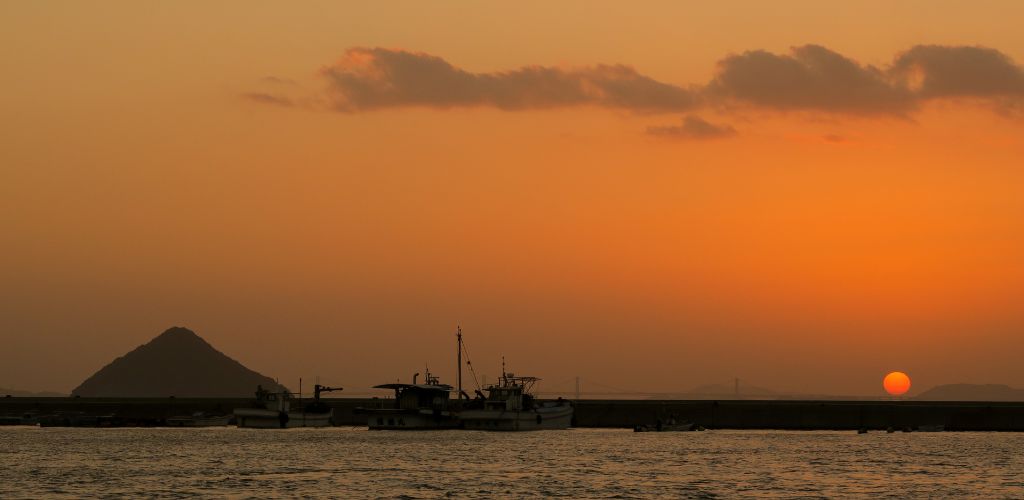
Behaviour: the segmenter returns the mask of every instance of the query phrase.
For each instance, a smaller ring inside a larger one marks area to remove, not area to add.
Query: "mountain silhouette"
[[[1017,389],[1001,384],[947,384],[934,387],[917,395],[912,399],[928,401],[1004,401],[1015,402],[1024,401],[1024,389]]]
[[[268,389],[280,387],[273,379],[251,370],[217,350],[189,329],[173,326],[146,344],[118,358],[94,374],[71,392],[73,396],[93,397],[243,397],[252,395],[259,384]]]
[[[51,391],[42,391],[40,392],[15,389],[0,387],[0,397],[9,395],[13,397],[67,397],[67,393],[59,393]]]
[[[737,397],[735,384],[708,384],[699,386],[690,391],[691,395],[699,399],[705,399],[709,398],[718,399],[732,399]],[[739,387],[739,392],[738,397],[743,398],[773,398],[779,395],[776,391],[760,387],[752,386],[742,383]]]

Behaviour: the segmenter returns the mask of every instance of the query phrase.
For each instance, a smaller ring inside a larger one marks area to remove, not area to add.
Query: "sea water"
[[[702,432],[640,433],[614,429],[580,429],[518,433],[491,433],[483,431],[369,431],[353,428],[266,430],[227,428],[185,429],[95,429],[0,427],[0,498],[187,496],[218,497],[311,497],[490,498],[561,496],[577,498],[684,497],[708,498],[725,497],[1024,497],[1024,433],[934,433],[735,431],[711,430]]]

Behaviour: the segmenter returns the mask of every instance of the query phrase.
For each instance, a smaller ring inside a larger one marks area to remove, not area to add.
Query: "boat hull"
[[[638,425],[634,428],[634,432],[683,432],[696,430],[694,423],[683,423],[681,424],[664,424],[660,426],[656,425]]]
[[[420,430],[451,429],[459,427],[459,421],[450,411],[435,412],[431,410],[374,409],[364,410],[367,415],[367,425],[369,430]]]
[[[223,415],[221,416],[207,416],[197,417],[189,416],[168,418],[165,424],[169,427],[211,427],[228,426],[232,418],[232,415]]]
[[[331,426],[332,411],[321,413],[316,413],[300,411],[291,411],[287,413],[287,418],[282,418],[281,412],[271,410],[250,408],[235,409],[234,414],[238,428],[288,428],[311,427],[326,427]]]
[[[572,424],[573,408],[569,405],[558,405],[556,406],[547,406],[529,410],[506,410],[484,409],[464,410],[458,415],[464,429],[470,430],[511,431],[556,430],[566,429]]]

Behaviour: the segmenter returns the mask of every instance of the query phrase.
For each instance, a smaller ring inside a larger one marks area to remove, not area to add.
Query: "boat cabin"
[[[288,390],[282,390],[279,392],[274,392],[264,389],[260,384],[256,391],[256,404],[266,409],[281,412],[288,412],[290,409],[290,402],[292,395]]]
[[[437,411],[447,411],[449,407],[449,394],[453,389],[451,385],[439,383],[438,378],[428,373],[424,384],[415,383],[415,376],[413,384],[396,383],[373,386],[379,389],[391,389],[395,391],[395,409],[416,410],[427,409]]]
[[[499,380],[499,384],[490,386],[486,389],[488,394],[484,402],[484,409],[517,411],[532,408],[534,399],[529,391],[540,378],[534,377],[517,377],[511,373],[505,373]]]

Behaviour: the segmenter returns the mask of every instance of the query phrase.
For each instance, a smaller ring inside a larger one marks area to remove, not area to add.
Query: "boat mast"
[[[457,398],[461,401],[463,392],[462,385],[462,340],[461,325],[457,325],[457,330],[457,379]]]

